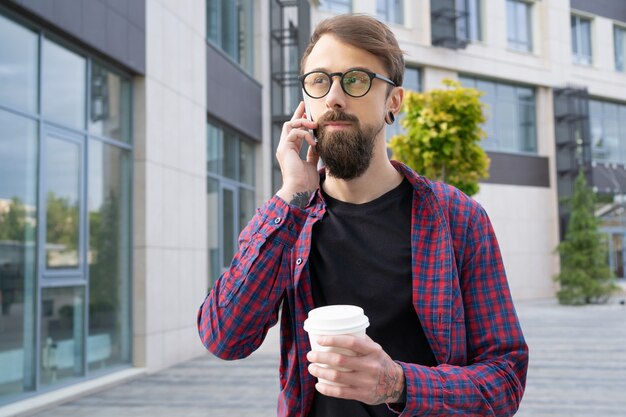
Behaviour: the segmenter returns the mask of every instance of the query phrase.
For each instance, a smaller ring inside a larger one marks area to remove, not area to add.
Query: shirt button
[[[298,258],[296,261],[296,264],[299,265],[302,263],[302,258]]]
[[[281,217],[276,217],[278,218],[275,218],[274,222],[275,224],[279,224],[281,221],[282,220]]]

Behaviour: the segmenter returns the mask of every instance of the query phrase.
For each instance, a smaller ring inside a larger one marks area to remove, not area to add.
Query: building
[[[300,96],[297,80],[299,58],[314,24],[338,12],[369,13],[389,23],[407,54],[406,89],[423,90],[439,87],[442,78],[452,78],[484,91],[490,114],[485,145],[493,164],[477,198],[488,210],[500,241],[514,298],[524,299],[553,296],[558,260],[554,253],[567,214],[558,199],[571,193],[571,180],[582,166],[601,198],[598,213],[609,237],[610,263],[620,278],[624,276],[624,188],[626,181],[626,97],[626,7],[621,0],[590,2],[579,0],[186,0],[87,0],[82,2],[22,0],[0,0],[0,295],[0,416],[19,413],[184,361],[203,353],[195,327],[196,310],[215,278],[230,263],[239,232],[255,210],[281,184],[273,154],[282,123],[289,118]]]

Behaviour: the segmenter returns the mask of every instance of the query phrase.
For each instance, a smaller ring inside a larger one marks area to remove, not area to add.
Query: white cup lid
[[[369,320],[361,307],[350,305],[331,305],[311,310],[308,314],[308,319],[304,320],[304,331],[323,334],[326,332],[335,333],[344,331],[349,332],[360,329],[366,329],[369,325]]]

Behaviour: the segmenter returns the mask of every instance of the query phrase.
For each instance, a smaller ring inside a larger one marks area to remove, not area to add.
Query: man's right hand
[[[276,195],[289,203],[304,207],[310,196],[319,185],[319,175],[317,171],[317,165],[319,158],[315,148],[316,144],[313,136],[308,129],[317,129],[317,123],[305,119],[305,111],[304,102],[300,102],[293,115],[292,119],[284,124],[276,153],[277,158],[282,174],[283,184]],[[300,156],[300,151],[305,141],[310,144],[305,161]]]

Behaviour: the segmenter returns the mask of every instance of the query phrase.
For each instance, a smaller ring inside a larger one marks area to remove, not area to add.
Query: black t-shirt
[[[411,225],[413,188],[406,178],[399,186],[373,201],[363,204],[352,204],[339,201],[323,194],[328,206],[326,216],[313,227],[311,255],[309,261],[313,297],[316,307],[338,304],[352,304],[362,307],[370,322],[367,334],[384,349],[392,359],[434,367],[436,362],[412,303],[412,274]],[[396,416],[385,404],[370,406],[357,401],[330,398],[315,391],[314,402],[308,417],[369,417]]]

